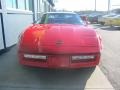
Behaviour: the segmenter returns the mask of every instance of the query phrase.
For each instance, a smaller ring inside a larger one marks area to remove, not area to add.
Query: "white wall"
[[[5,34],[6,42],[6,47],[9,47],[17,43],[19,34],[29,25],[33,22],[33,19],[32,14],[28,14],[16,13],[9,13],[5,15],[4,18],[5,18],[4,21]]]

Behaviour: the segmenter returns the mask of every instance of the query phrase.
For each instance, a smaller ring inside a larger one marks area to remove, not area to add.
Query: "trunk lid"
[[[96,36],[96,32],[93,30],[87,27],[78,25],[62,25],[58,24],[60,25],[46,25],[45,28],[45,32],[41,39],[40,40],[41,45],[44,46],[69,46],[69,47],[74,46],[97,46],[98,42]]]

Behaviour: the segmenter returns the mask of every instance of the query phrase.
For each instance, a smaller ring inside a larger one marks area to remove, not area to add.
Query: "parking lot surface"
[[[98,33],[100,33],[100,34],[102,37],[103,45],[103,49],[102,54],[101,61],[100,65],[99,65],[101,69],[107,77],[112,84],[114,86],[115,90],[120,90],[120,27],[116,27],[104,26],[97,24],[92,25],[95,27]]]
[[[21,66],[18,62],[17,54],[17,50],[16,46],[13,46],[8,52],[1,55],[0,58],[0,90],[114,90],[112,86],[106,78],[104,74],[103,74],[99,68],[99,67],[94,68],[78,69],[72,69],[74,70],[67,69],[63,70],[57,69],[44,69],[36,68]]]

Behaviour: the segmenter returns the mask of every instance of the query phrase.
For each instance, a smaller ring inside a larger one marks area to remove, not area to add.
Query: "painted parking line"
[[[98,66],[97,66],[95,70],[92,74],[91,76],[86,83],[86,85],[85,90],[114,90],[113,86],[111,84],[103,73]]]

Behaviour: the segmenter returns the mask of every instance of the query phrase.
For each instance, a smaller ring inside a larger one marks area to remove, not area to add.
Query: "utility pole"
[[[108,14],[110,11],[110,6],[111,2],[112,1],[108,0]]]
[[[95,7],[94,11],[96,11],[96,0],[95,1]]]

